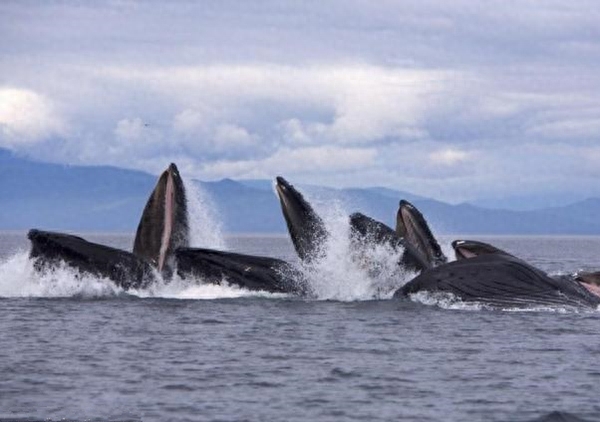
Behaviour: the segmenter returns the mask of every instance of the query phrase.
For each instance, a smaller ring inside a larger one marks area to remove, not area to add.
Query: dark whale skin
[[[88,241],[80,237],[68,234],[33,229],[28,232],[28,237],[31,242],[30,256],[34,261],[35,268],[40,271],[60,265],[63,261],[80,272],[108,278],[118,286],[126,290],[146,287],[155,281],[153,267],[146,261],[129,252]]]
[[[595,308],[600,304],[600,297],[593,294],[580,284],[564,278],[553,279],[542,271],[513,256],[500,254],[488,254],[453,262],[433,268],[416,277],[395,292],[394,297],[403,297],[420,291],[449,293],[464,301],[481,303],[496,308],[525,308],[535,306],[561,306]]]
[[[225,280],[229,283],[254,291],[265,291],[273,293],[290,293],[305,296],[310,295],[310,289],[299,271],[285,261],[274,258],[258,256],[201,248],[178,248],[176,252],[177,270],[180,277],[187,279],[191,277],[198,278],[205,282],[218,284]]]

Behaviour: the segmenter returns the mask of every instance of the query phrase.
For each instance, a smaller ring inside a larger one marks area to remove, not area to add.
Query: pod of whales
[[[65,263],[80,272],[107,278],[125,290],[145,288],[160,280],[168,282],[176,272],[181,278],[202,283],[228,283],[252,290],[310,296],[314,293],[299,266],[279,259],[203,248],[190,248],[187,202],[184,184],[175,164],[171,164],[161,175],[145,206],[137,229],[132,252],[122,250],[91,242],[75,235],[31,229],[28,236],[32,244],[30,254],[38,271]],[[462,301],[474,301],[493,307],[563,306],[596,307],[600,304],[600,273],[582,273],[572,277],[552,277],[509,253],[483,242],[459,240],[452,243],[457,260],[449,263],[422,214],[409,202],[403,200],[399,203],[395,230],[361,213],[349,215],[351,254],[364,265],[378,266],[364,254],[371,246],[382,245],[399,252],[398,266],[419,274],[395,292],[394,297],[405,297],[418,292],[451,294]],[[275,187],[292,243],[302,264],[308,266],[323,257],[330,234],[323,220],[299,191],[282,177],[277,177]]]
[[[44,231],[33,229],[28,234],[31,244],[30,256],[34,261],[35,267],[39,272],[65,263],[80,272],[107,278],[125,290],[144,288],[159,281],[159,273],[167,283],[176,268],[181,278],[197,280],[204,283],[220,283],[224,281],[247,289],[306,295],[310,293],[307,285],[298,271],[285,261],[266,257],[260,257],[199,248],[189,248],[189,233],[186,197],[184,185],[175,164],[171,164],[162,174],[148,200],[141,217],[134,240],[133,253],[88,241],[80,237],[68,234]]]
[[[404,211],[399,219],[404,228],[404,233],[411,233],[411,238],[405,237],[384,224],[360,213],[353,213],[349,218],[351,233],[351,239],[356,249],[374,244],[385,245],[396,250],[401,248],[404,252],[398,264],[411,271],[421,271],[432,267],[445,260],[440,248],[423,218],[413,214],[419,211],[413,207]],[[279,175],[276,179],[276,191],[279,197],[282,210],[292,242],[299,257],[303,261],[309,263],[322,257],[324,253],[324,245],[328,238],[329,234],[322,219],[298,190]],[[437,246],[436,251],[429,250]]]

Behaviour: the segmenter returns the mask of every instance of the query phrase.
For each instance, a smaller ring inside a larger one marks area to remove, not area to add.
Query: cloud
[[[115,134],[118,139],[128,142],[134,142],[142,140],[146,131],[146,126],[143,121],[139,118],[135,118],[133,119],[123,119],[118,122],[115,130]]]
[[[246,178],[270,178],[277,174],[298,174],[319,172],[324,173],[332,173],[349,170],[359,170],[374,165],[377,154],[376,150],[372,148],[348,148],[326,146],[322,147],[305,147],[296,149],[282,148],[270,156],[260,160],[219,161],[205,165],[199,176],[211,178],[231,177]]]
[[[175,116],[173,122],[173,128],[175,132],[180,134],[189,135],[196,134],[204,130],[206,123],[206,119],[205,115],[201,112],[197,110],[193,109],[185,109]]]
[[[256,138],[254,137],[244,128],[234,124],[225,124],[217,127],[213,140],[216,151],[224,151],[232,149],[244,149],[252,147],[256,142]]]
[[[239,2],[227,0],[209,3],[132,1],[73,4],[66,2],[0,2],[0,39],[0,144],[44,160],[84,164],[110,164],[158,172],[171,160],[191,176],[206,178],[233,177],[265,177],[292,172],[296,181],[337,185],[387,185],[449,200],[469,199],[483,193],[570,190],[587,197],[600,190],[594,175],[597,153],[593,150],[600,128],[600,73],[598,10],[595,0],[512,3],[494,0],[484,6],[469,0],[447,2],[423,0],[365,2],[333,0],[317,6],[310,2]]]
[[[65,134],[66,124],[58,114],[54,105],[49,99],[31,90],[11,88],[0,88],[0,135],[0,145],[11,147],[17,147],[21,144],[30,144],[42,141],[49,137]]]
[[[444,149],[442,150],[435,151],[429,154],[429,158],[432,163],[441,165],[452,166],[471,160],[472,154],[468,152],[455,149]]]

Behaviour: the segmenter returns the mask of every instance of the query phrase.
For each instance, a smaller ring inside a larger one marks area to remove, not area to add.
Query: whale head
[[[409,202],[405,200],[401,200],[397,214],[396,225],[396,233],[405,240],[404,241],[422,254],[424,260],[432,266],[436,266],[441,264],[447,262],[447,258],[442,251],[440,246],[431,231],[425,219],[419,210]]]
[[[282,177],[278,176],[276,180],[275,188],[279,198],[282,210],[292,242],[300,259],[304,261],[309,261],[317,257],[321,250],[321,246],[328,234],[322,219],[317,215],[311,206],[297,190]]]
[[[189,246],[189,232],[186,195],[184,185],[176,165],[172,162],[167,169],[162,173],[146,204],[138,226],[134,242],[133,254],[146,260],[156,267],[160,272],[170,275],[174,265],[174,253],[177,248]]]

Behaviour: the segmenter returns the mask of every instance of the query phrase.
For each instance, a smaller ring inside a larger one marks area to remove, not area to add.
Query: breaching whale
[[[361,213],[350,214],[349,221],[351,232],[351,240],[354,245],[355,252],[370,245],[377,244],[387,245],[394,249],[402,248],[404,251],[398,263],[409,270],[422,271],[446,260],[424,219],[413,206],[408,207],[401,202],[401,207],[404,211],[398,217],[410,237],[403,237],[386,225]],[[324,252],[323,245],[329,235],[323,221],[302,194],[281,176],[276,178],[276,190],[279,197],[282,210],[292,242],[298,255],[302,261],[309,262],[322,256]]]
[[[139,223],[134,243],[133,253],[91,242],[80,237],[68,234],[32,229],[28,234],[31,244],[30,256],[35,259],[35,267],[39,270],[58,265],[61,261],[82,272],[108,278],[124,289],[145,287],[156,280],[155,270],[168,277],[172,274],[174,250],[178,247],[187,246],[188,238],[187,212],[184,186],[175,164],[171,164],[161,175],[146,205]]]
[[[514,256],[498,249],[499,252],[483,253],[433,268],[417,276],[395,292],[394,297],[402,297],[422,291],[434,293],[448,293],[466,302],[477,302],[496,308],[522,308],[536,306],[567,306],[596,308],[600,303],[600,297],[593,294],[581,284],[565,278],[554,278]],[[466,241],[455,241],[452,246],[462,255],[468,250]],[[483,247],[480,241],[477,246],[482,250],[491,250]]]

